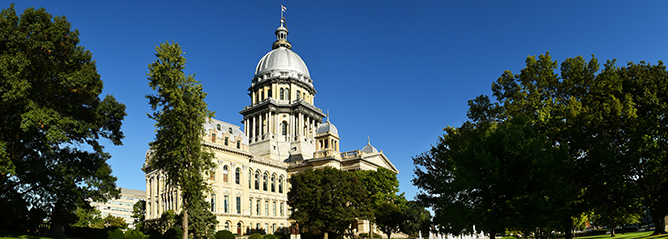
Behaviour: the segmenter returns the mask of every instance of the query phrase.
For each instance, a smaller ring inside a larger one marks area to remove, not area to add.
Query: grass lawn
[[[0,230],[0,239],[18,239],[16,238],[23,239],[53,239],[52,237],[42,236],[42,235],[26,233],[22,232],[10,231],[4,230]],[[72,239],[79,239],[77,238],[69,238]],[[60,238],[58,239],[62,239],[64,238]]]
[[[614,234],[617,236],[613,237],[610,237],[610,234],[604,235],[591,236],[581,237],[575,237],[578,239],[607,239],[611,238],[618,239],[633,239],[637,238],[650,239],[668,239],[668,234],[661,235],[657,236],[650,236],[653,232],[654,231],[651,231],[647,232],[636,232],[618,233]]]

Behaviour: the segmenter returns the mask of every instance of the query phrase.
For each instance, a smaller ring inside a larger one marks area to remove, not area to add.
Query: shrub
[[[215,233],[215,239],[235,239],[235,237],[233,233],[227,230],[221,230]]]
[[[110,227],[107,231],[107,238],[110,239],[124,239],[125,237],[122,230],[119,228],[114,227]]]
[[[150,231],[149,229],[146,235],[148,235],[148,239],[161,239],[162,235],[157,229],[151,229]]]
[[[263,236],[263,239],[278,239],[275,235],[271,234],[267,234]]]
[[[132,229],[130,229],[126,231],[124,235],[125,235],[125,239],[144,239],[145,235],[140,231]]]
[[[254,233],[250,235],[249,239],[263,239],[263,236],[259,233]]]
[[[181,228],[177,228],[173,227],[168,230],[163,234],[162,239],[181,239],[182,237],[183,231]]]

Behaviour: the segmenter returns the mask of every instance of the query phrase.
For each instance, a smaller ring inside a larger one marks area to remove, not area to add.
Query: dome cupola
[[[370,144],[370,137],[368,137],[368,144],[364,147],[363,147],[361,151],[364,153],[378,153],[378,150]]]

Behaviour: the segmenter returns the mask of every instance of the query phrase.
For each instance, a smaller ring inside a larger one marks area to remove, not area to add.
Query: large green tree
[[[147,233],[148,231],[145,227],[146,204],[146,200],[141,199],[143,200],[138,200],[133,206],[132,218],[134,219],[134,227],[135,229],[143,232],[143,233]]]
[[[204,123],[215,115],[208,109],[205,99],[206,95],[200,83],[194,79],[194,75],[186,76],[184,72],[186,60],[180,46],[176,43],[161,43],[156,49],[157,60],[150,64],[148,76],[149,86],[156,91],[155,95],[146,95],[153,112],[148,117],[155,120],[156,132],[155,140],[149,143],[151,150],[151,159],[145,169],[159,170],[165,173],[167,177],[165,184],[179,188],[183,201],[183,238],[187,238],[189,221],[188,214],[191,208],[200,209],[206,194],[210,189],[204,180],[203,175],[214,168],[212,160],[213,154],[202,146],[202,137],[205,132]],[[195,230],[199,233],[195,237],[202,237],[201,230]]]
[[[291,188],[288,194],[288,204],[291,208],[292,212],[290,218],[299,222],[312,232],[328,232],[341,235],[358,219],[367,219],[371,216],[370,201],[367,195],[366,189],[362,184],[355,173],[336,169],[330,167],[326,167],[322,169],[309,169],[294,175],[291,179]]]
[[[422,235],[427,236],[430,230],[431,220],[431,216],[430,212],[416,201],[406,201],[406,207],[403,212],[405,220],[400,224],[401,231],[407,234],[412,237],[417,237],[421,231]]]
[[[125,106],[109,95],[101,99],[103,85],[91,53],[79,44],[79,32],[73,28],[64,16],[54,17],[43,9],[28,8],[18,17],[13,5],[0,11],[0,106],[0,178],[0,211],[11,212],[18,208],[4,208],[20,201],[32,210],[41,210],[49,213],[55,233],[60,233],[68,215],[72,215],[77,207],[87,204],[87,200],[104,201],[119,194],[115,184],[116,178],[111,175],[111,168],[106,162],[111,156],[100,143],[100,139],[106,139],[115,145],[122,145],[121,123],[125,116]],[[2,224],[17,222],[20,215],[1,212]]]

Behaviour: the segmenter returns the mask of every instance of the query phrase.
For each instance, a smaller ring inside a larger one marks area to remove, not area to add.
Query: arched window
[[[261,173],[258,169],[258,171],[256,171],[255,176],[255,190],[259,190],[260,188],[260,177]]]
[[[280,100],[284,100],[285,98],[285,90],[286,89],[282,88],[280,90]]]
[[[276,192],[276,176],[274,173],[271,177],[271,183],[270,188],[271,192]]]
[[[230,231],[230,223],[226,221],[225,224],[225,230]]]
[[[267,185],[268,181],[267,183],[268,179],[268,174],[266,171],[263,175],[263,191],[267,191],[268,189]]]
[[[235,182],[236,184],[240,184],[240,168],[236,168],[235,171]]]
[[[278,191],[279,193],[283,193],[283,177],[282,174],[279,178],[278,185]]]
[[[236,145],[237,149],[240,149],[240,140],[237,140]]]
[[[223,182],[228,182],[228,167],[226,164],[223,168]]]
[[[300,100],[301,98],[301,93],[298,89],[296,94],[297,96],[297,100]]]
[[[283,121],[281,124],[281,134],[283,135],[287,135],[287,122]]]
[[[249,169],[248,179],[248,183],[249,189],[252,189],[252,180],[251,182],[252,178],[252,169]]]

